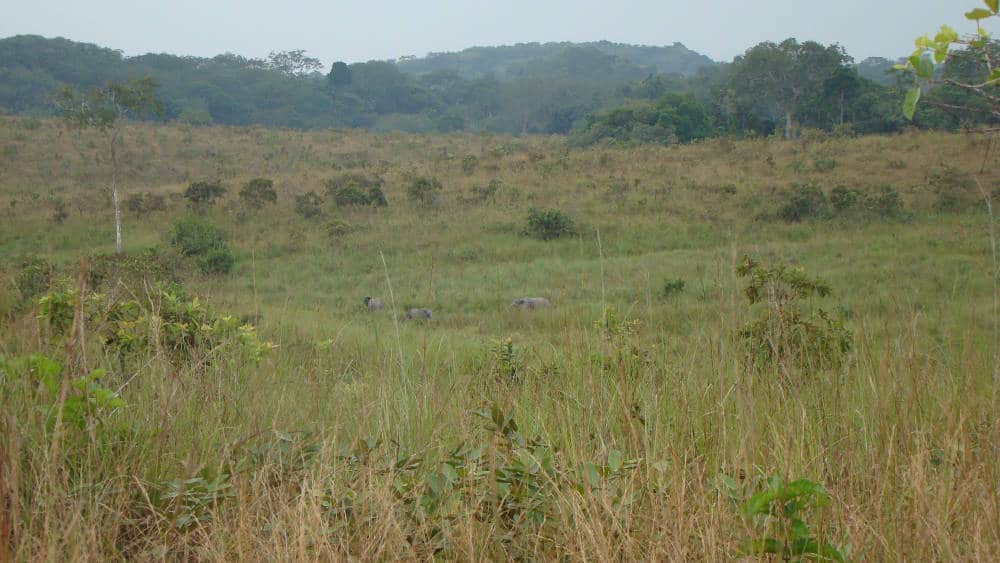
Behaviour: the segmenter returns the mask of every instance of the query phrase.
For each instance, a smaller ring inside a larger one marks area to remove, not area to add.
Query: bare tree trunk
[[[121,217],[120,200],[117,187],[118,166],[116,145],[119,136],[119,132],[117,126],[112,134],[111,141],[112,179],[112,192],[115,220],[116,250],[116,254],[122,254],[123,250],[121,223]]]
[[[793,116],[791,111],[785,111],[785,136],[786,140],[792,139]]]

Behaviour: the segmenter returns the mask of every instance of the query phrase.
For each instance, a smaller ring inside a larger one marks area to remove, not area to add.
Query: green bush
[[[778,211],[778,217],[787,222],[800,222],[807,219],[823,218],[828,215],[828,202],[823,190],[814,184],[805,183],[795,185],[785,193],[784,201]]]
[[[265,178],[254,178],[247,182],[241,189],[239,193],[240,199],[247,208],[257,210],[268,204],[275,204],[277,201],[277,195],[274,189],[272,180]]]
[[[837,186],[831,192],[829,200],[835,212],[841,214],[854,210],[862,200],[862,193],[858,190],[854,188],[849,188],[842,186]]]
[[[866,205],[870,213],[882,218],[900,218],[906,215],[905,207],[900,194],[896,188],[890,185],[883,185],[878,188],[877,192],[866,199]]]
[[[221,182],[215,181],[197,181],[190,184],[183,194],[184,198],[188,200],[188,205],[194,209],[201,210],[211,206],[226,193],[226,189],[222,186]]]
[[[352,228],[350,224],[345,221],[339,219],[335,219],[327,223],[326,228],[328,236],[332,239],[338,239],[348,234]]]
[[[563,211],[556,209],[544,209],[530,208],[528,216],[525,234],[530,237],[545,240],[551,240],[566,236],[571,236],[577,234],[573,219]]]
[[[323,216],[323,201],[321,197],[313,191],[310,191],[295,197],[295,212],[307,220],[315,220]]]
[[[686,286],[685,280],[678,278],[671,280],[666,280],[662,288],[661,294],[665,297],[670,297],[683,292]]]
[[[744,291],[750,305],[763,307],[758,316],[746,324],[739,332],[747,350],[749,361],[761,367],[776,365],[786,366],[793,365],[813,369],[839,365],[851,348],[853,336],[840,320],[833,317],[821,308],[808,313],[800,303],[810,296],[827,297],[833,290],[821,279],[809,277],[801,267],[776,266],[767,268],[747,255],[737,269],[737,274],[749,282]]]
[[[124,199],[125,208],[132,213],[136,215],[144,215],[149,213],[166,209],[166,200],[162,195],[150,193],[135,193],[128,196]]]
[[[413,179],[407,189],[407,193],[411,200],[420,205],[428,206],[433,205],[438,202],[439,196],[442,190],[442,184],[437,178],[431,177],[418,177]]]
[[[211,275],[216,274],[225,274],[230,272],[233,268],[235,264],[235,257],[230,249],[226,246],[212,248],[198,258],[198,265],[202,273]]]
[[[22,300],[29,300],[47,291],[51,286],[55,272],[54,266],[43,258],[36,256],[29,256],[21,259],[19,267],[14,279],[14,286]]]
[[[331,198],[336,206],[341,207],[362,206],[383,207],[389,205],[382,189],[384,182],[380,177],[370,177],[356,173],[349,173],[328,180],[324,183],[326,187],[326,195]]]
[[[204,219],[194,216],[186,216],[176,219],[173,223],[169,237],[170,245],[177,247],[185,256],[204,256],[211,250],[225,247],[225,235],[221,230]]]
[[[936,197],[935,206],[939,211],[958,211],[976,204],[978,200],[975,191],[975,180],[970,174],[952,166],[944,165],[928,174],[927,181],[930,188]]]

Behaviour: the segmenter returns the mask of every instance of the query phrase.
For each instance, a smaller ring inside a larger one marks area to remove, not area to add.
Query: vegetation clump
[[[277,194],[274,188],[273,180],[266,178],[253,178],[246,183],[241,189],[239,193],[239,197],[244,206],[252,210],[258,210],[269,204],[274,205],[277,201]]]
[[[218,181],[196,181],[189,184],[188,188],[184,191],[183,196],[188,202],[189,207],[197,211],[204,211],[210,207],[227,192],[226,188]]]
[[[407,193],[410,199],[417,204],[423,206],[431,206],[436,205],[439,201],[442,190],[442,183],[435,177],[418,176],[411,181],[407,188]]]
[[[777,365],[787,369],[791,366],[816,369],[839,365],[852,347],[852,334],[841,321],[820,308],[809,312],[800,303],[809,296],[827,297],[832,291],[828,283],[818,278],[809,277],[801,267],[788,267],[784,265],[769,267],[746,255],[737,269],[737,274],[749,282],[744,291],[750,305],[763,305],[763,310],[739,331],[751,363],[760,367]]]
[[[573,236],[577,233],[575,223],[571,216],[561,210],[552,208],[531,208],[528,214],[525,234],[530,237],[547,241],[569,236]]]
[[[196,258],[199,267],[204,274],[224,274],[230,272],[235,264],[235,257],[226,242],[226,237],[224,232],[204,219],[196,216],[190,215],[178,219],[173,222],[169,236],[169,241],[171,245],[178,248],[184,255]]]
[[[295,197],[295,212],[303,218],[310,221],[317,220],[324,216],[323,201],[321,197],[314,191],[309,191]]]
[[[326,196],[330,198],[337,207],[361,207],[365,206],[378,207],[384,207],[389,204],[383,191],[384,182],[382,178],[375,176],[371,177],[356,173],[347,173],[335,178],[331,178],[324,182],[326,189]]]

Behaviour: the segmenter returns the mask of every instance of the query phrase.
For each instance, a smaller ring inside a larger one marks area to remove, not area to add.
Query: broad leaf
[[[977,8],[965,13],[965,17],[970,20],[974,20],[976,21],[990,17],[993,15],[993,12],[981,8]]]
[[[919,87],[915,87],[907,92],[904,102],[903,109],[904,116],[909,120],[912,120],[916,110],[917,104],[921,96],[921,90]]]
[[[990,9],[992,13],[997,14],[1000,9],[1000,2],[997,0],[984,0],[984,4]]]

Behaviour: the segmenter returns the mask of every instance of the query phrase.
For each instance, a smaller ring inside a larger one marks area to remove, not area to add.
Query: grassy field
[[[258,359],[233,338],[201,341],[180,351],[163,345],[166,302],[153,277],[90,288],[76,281],[80,266],[115,248],[106,159],[99,135],[67,131],[58,122],[0,117],[0,356],[9,362],[0,374],[0,560],[160,559],[175,560],[412,559],[731,560],[755,540],[808,538],[835,546],[850,560],[992,560],[1000,550],[1000,435],[996,268],[989,215],[978,187],[1000,199],[1000,163],[983,137],[930,133],[854,139],[812,134],[801,140],[717,140],[683,147],[567,149],[561,139],[320,132],[129,125],[124,194],[163,194],[166,209],[124,215],[125,251],[133,257],[152,247],[204,309],[257,319],[256,335],[275,346]],[[850,331],[850,349],[828,358],[809,348],[765,361],[741,330],[762,314],[782,312],[775,289],[751,306],[737,268],[748,254],[767,266],[792,265],[829,283],[831,293],[796,300],[804,315],[822,308]],[[190,181],[220,179],[230,191],[202,216],[225,231],[238,260],[230,274],[205,276],[169,248],[171,223],[189,211],[181,194]],[[124,353],[109,344],[109,315],[85,315],[63,334],[40,314],[39,297],[75,287],[81,304],[132,300],[152,311],[141,319],[150,344]],[[337,208],[326,198],[322,217],[309,221],[295,212],[295,198],[347,172],[381,177],[387,208]],[[796,524],[776,514],[749,516],[750,499],[777,486],[771,476],[819,484],[826,492],[803,504]],[[575,234],[546,241],[524,235],[530,208],[559,208],[575,221]],[[803,185],[817,186],[829,199],[840,185],[866,204],[807,208],[801,220],[790,220]],[[273,178],[279,201],[259,211],[247,211],[236,193],[254,177]],[[29,257],[41,257],[58,270],[42,293],[27,297],[18,285]],[[42,354],[66,365],[52,389],[17,361],[29,354]],[[119,392],[125,404],[99,404],[95,393],[70,382],[96,368],[108,370],[95,386]],[[429,205],[411,201],[406,188],[418,177],[437,177],[443,189]],[[549,298],[552,309],[519,312],[510,301],[529,295]],[[430,322],[401,321],[406,307],[430,307]],[[90,402],[77,426],[64,406],[80,396]],[[365,295],[379,296],[388,307],[371,314],[361,304]],[[684,287],[667,294],[664,285],[677,279]]]

